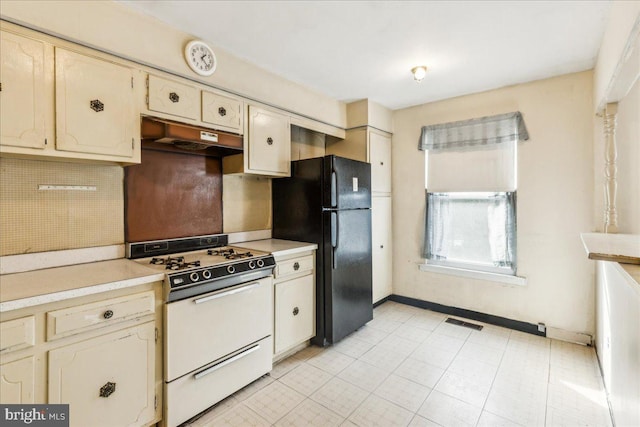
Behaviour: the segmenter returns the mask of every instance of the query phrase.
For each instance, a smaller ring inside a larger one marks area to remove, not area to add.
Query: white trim
[[[438,265],[426,264],[418,264],[420,271],[431,272],[470,278],[487,281],[504,283],[513,285],[524,286],[527,284],[527,278],[525,277],[479,271],[460,268],[447,267]]]

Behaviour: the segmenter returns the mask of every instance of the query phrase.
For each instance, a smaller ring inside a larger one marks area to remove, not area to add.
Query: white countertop
[[[319,247],[314,243],[310,243],[293,241],[276,239],[266,239],[262,240],[259,240],[235,243],[234,245],[239,247],[272,253],[276,259],[279,257],[287,256],[312,250],[315,250]]]
[[[0,312],[4,312],[37,305],[88,295],[150,283],[164,280],[164,274],[127,259],[112,260],[96,262],[10,274],[0,276]]]
[[[640,235],[636,234],[617,234],[595,233],[583,233],[581,236],[584,246],[588,254],[589,259],[609,261],[630,264],[640,264]]]

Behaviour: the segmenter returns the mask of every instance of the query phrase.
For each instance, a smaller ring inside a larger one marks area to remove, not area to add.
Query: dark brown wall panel
[[[142,164],[125,168],[125,242],[134,242],[222,233],[222,178],[220,158],[151,150],[142,150]]]

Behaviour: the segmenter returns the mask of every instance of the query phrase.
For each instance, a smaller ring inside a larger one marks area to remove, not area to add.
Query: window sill
[[[504,274],[485,272],[459,268],[455,268],[429,264],[419,264],[420,271],[424,271],[470,278],[494,282],[497,282],[520,286],[524,286],[528,283],[526,277],[508,275]]]

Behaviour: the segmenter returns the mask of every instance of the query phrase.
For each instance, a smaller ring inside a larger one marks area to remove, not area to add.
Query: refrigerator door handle
[[[337,207],[337,187],[338,189],[337,176],[335,170],[333,170],[331,174],[331,207]]]
[[[337,268],[336,262],[336,258],[335,254],[338,244],[338,220],[336,212],[331,212],[331,234],[332,256],[332,265],[333,269]]]

